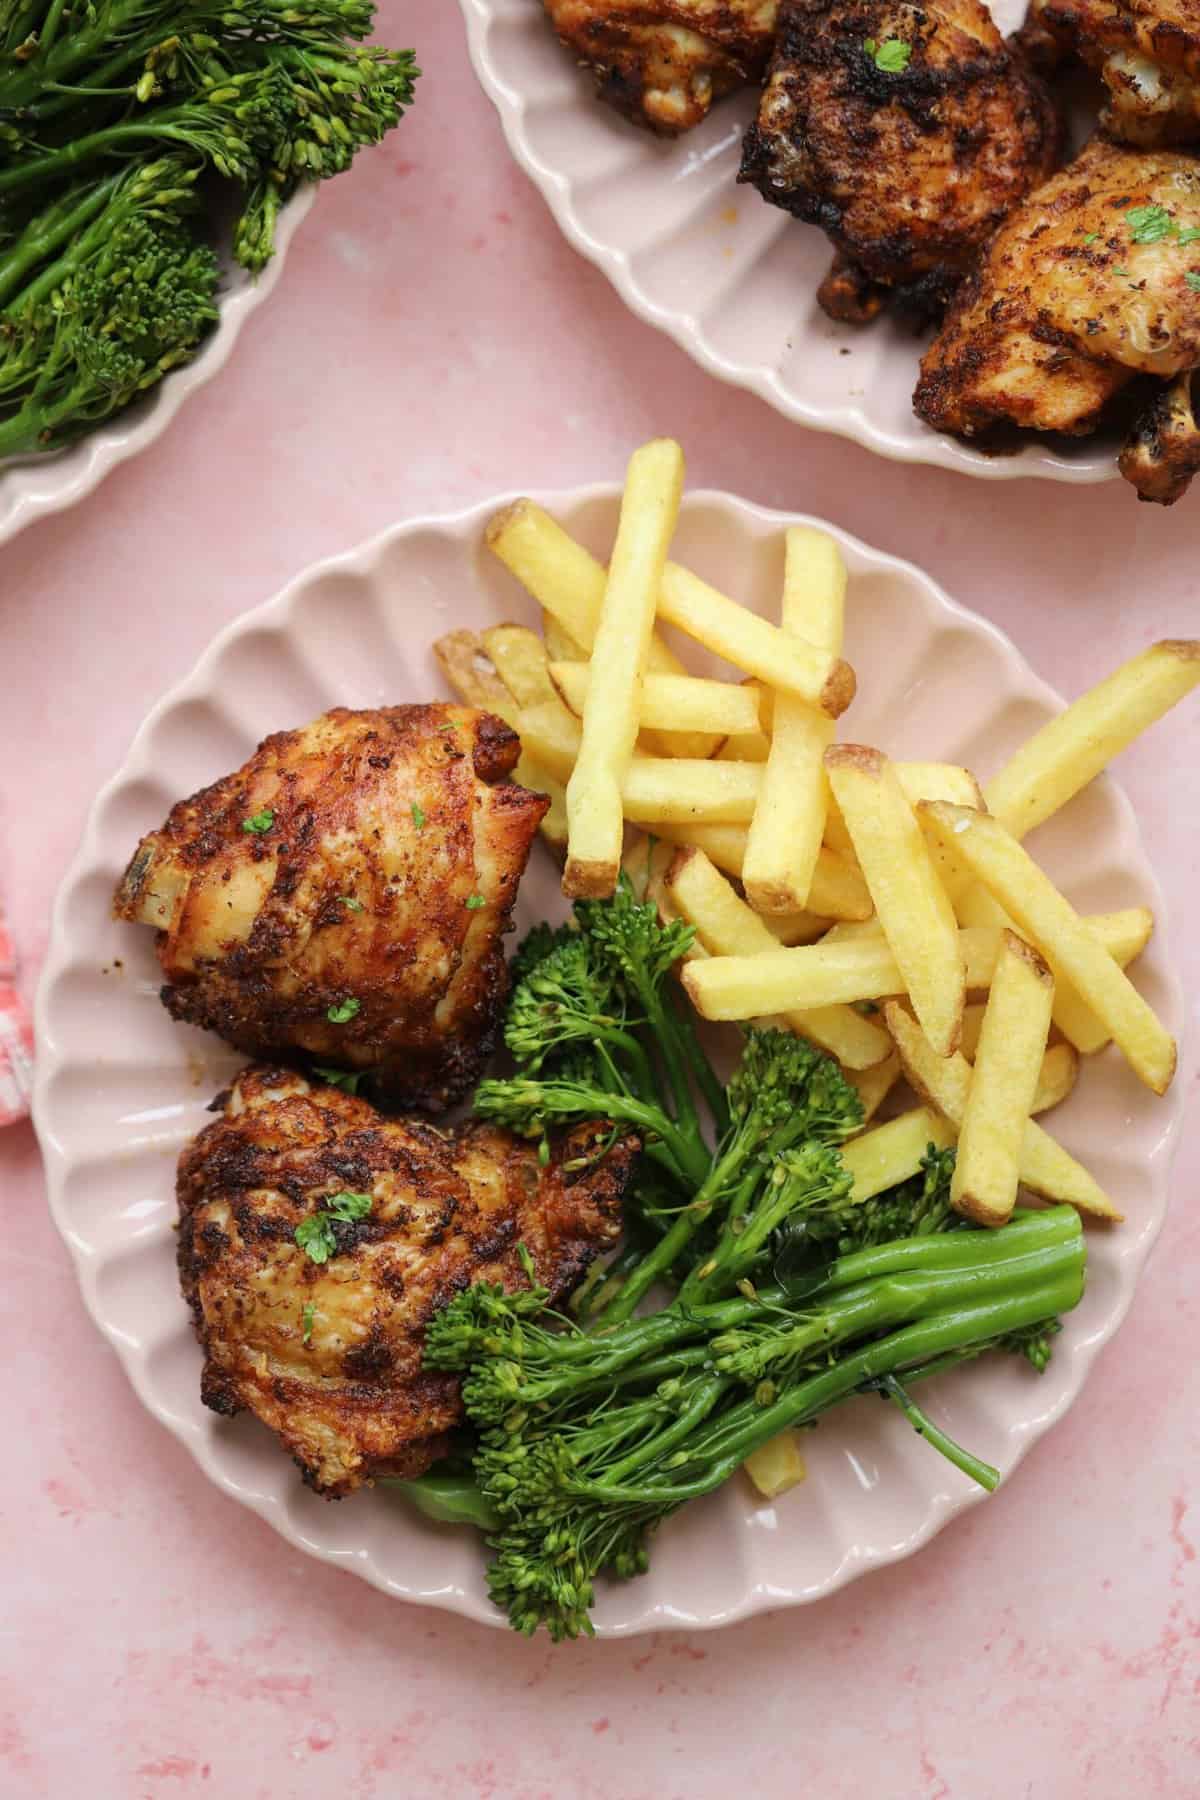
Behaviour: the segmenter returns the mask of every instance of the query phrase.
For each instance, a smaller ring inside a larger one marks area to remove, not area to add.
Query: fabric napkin
[[[16,960],[11,938],[2,914],[0,914],[0,1127],[27,1117],[32,1089],[33,1065],[33,1035],[29,1016],[16,990]]]

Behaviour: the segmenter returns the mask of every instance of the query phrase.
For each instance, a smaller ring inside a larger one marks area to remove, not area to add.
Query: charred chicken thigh
[[[338,1498],[378,1475],[417,1475],[447,1451],[448,1433],[462,1417],[458,1379],[422,1370],[423,1331],[433,1312],[475,1280],[527,1287],[519,1246],[531,1256],[537,1277],[559,1299],[571,1291],[596,1255],[616,1242],[622,1199],[638,1148],[636,1138],[613,1140],[608,1126],[576,1128],[543,1167],[535,1145],[477,1123],[448,1133],[421,1122],[386,1118],[362,1100],[276,1067],[246,1069],[224,1099],[224,1112],[184,1150],[178,1172],[180,1278],[205,1355],[201,1392],[206,1405],[225,1415],[248,1409],[276,1433],[317,1492]]]
[[[873,316],[897,289],[916,310],[938,313],[990,234],[1023,195],[1053,168],[1059,150],[1059,124],[1050,98],[1019,52],[1004,43],[981,0],[947,0],[925,6],[890,0],[781,0],[777,43],[756,121],[746,136],[740,180],[753,184],[768,201],[825,230],[839,253],[818,298],[830,315],[858,323]]]
[[[520,753],[517,735],[493,715],[461,706],[433,704],[358,711],[336,708],[305,727],[268,737],[242,768],[174,807],[164,825],[141,840],[115,897],[115,915],[157,927],[164,1003],[175,1018],[213,1031],[251,1055],[305,1054],[322,1063],[378,1073],[381,1092],[393,1103],[440,1110],[467,1090],[492,1046],[506,982],[502,939],[546,799],[506,780]]]
[[[563,45],[594,75],[601,97],[630,119],[660,133],[673,135],[697,125],[722,95],[760,79],[770,53],[778,0],[544,0],[548,16]]]
[[[1079,435],[1096,430],[1112,397],[1139,375],[1168,384],[1170,399],[1160,392],[1120,464],[1143,498],[1170,502],[1182,492],[1198,458],[1188,376],[1200,363],[1200,159],[1178,152],[1137,152],[1096,139],[1072,163],[1026,199],[992,241],[977,270],[960,290],[941,330],[922,362],[914,403],[918,414],[937,429],[970,438],[1004,425]]]
[[[1126,142],[1148,147],[1200,141],[1200,2],[1194,0],[1049,0],[1032,0],[1028,19],[1020,35],[1041,67],[1074,53],[1101,76],[1109,93],[1100,123],[1107,134]]]

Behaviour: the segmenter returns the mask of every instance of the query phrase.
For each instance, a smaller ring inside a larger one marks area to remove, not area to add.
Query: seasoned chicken
[[[941,330],[923,360],[913,404],[920,417],[938,429],[970,438],[1004,425],[1083,436],[1097,428],[1112,397],[1138,374],[1170,383],[1200,364],[1200,160],[1179,152],[1136,153],[1096,138],[1074,162],[1026,200],[997,234],[977,270],[961,289]],[[1175,499],[1186,484],[1184,439],[1190,434],[1190,394],[1183,417],[1177,387],[1169,421],[1162,400],[1153,401],[1138,455],[1127,453],[1121,469],[1147,499]]]
[[[980,0],[950,0],[926,6],[888,0],[781,0],[777,44],[756,121],[746,136],[739,180],[754,184],[768,201],[825,230],[839,253],[818,298],[831,316],[862,323],[893,295],[918,312],[938,312],[991,233],[1019,199],[1055,166],[1060,128],[1049,96],[1020,53],[1004,43]]]
[[[674,135],[703,121],[713,102],[734,89],[760,80],[770,53],[778,0],[544,0],[549,18],[563,45],[594,75],[600,96],[625,116],[660,133]]]
[[[428,1319],[460,1289],[479,1279],[514,1287],[528,1285],[517,1249],[526,1247],[540,1281],[561,1299],[619,1233],[622,1199],[638,1149],[636,1138],[617,1140],[607,1125],[577,1128],[542,1167],[536,1147],[492,1126],[470,1125],[456,1132],[382,1116],[364,1101],[275,1067],[245,1070],[224,1100],[224,1112],[183,1151],[178,1172],[180,1278],[205,1355],[201,1398],[219,1414],[250,1410],[278,1436],[314,1490],[338,1498],[377,1476],[418,1474],[443,1454],[462,1412],[457,1378],[422,1370],[423,1333]]]
[[[357,712],[336,708],[304,728],[270,736],[243,767],[173,808],[164,826],[141,840],[115,897],[115,916],[157,926],[164,1002],[174,1018],[216,1031],[235,1047],[256,1056],[303,1052],[318,1063],[377,1073],[379,1090],[392,1103],[439,1110],[466,1092],[492,1046],[507,983],[502,942],[533,837],[549,801],[505,779],[520,754],[516,733],[488,712],[434,703]]]
[[[1076,55],[1101,76],[1108,90],[1107,105],[1100,118],[1105,133],[1127,142],[1148,147],[1200,141],[1200,0],[1059,0],[1032,0],[1029,17],[1020,35],[1040,67],[1068,54]]]

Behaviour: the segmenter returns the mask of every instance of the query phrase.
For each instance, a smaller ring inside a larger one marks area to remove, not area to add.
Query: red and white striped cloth
[[[32,1089],[33,1065],[33,1036],[29,1017],[16,989],[16,958],[10,935],[0,914],[0,1127],[27,1117]]]

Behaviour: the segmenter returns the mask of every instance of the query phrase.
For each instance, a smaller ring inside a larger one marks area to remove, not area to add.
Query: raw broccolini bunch
[[[196,351],[217,316],[218,262],[211,244],[210,216],[231,211],[230,246],[236,261],[257,274],[273,254],[278,211],[302,181],[326,179],[348,168],[359,147],[380,142],[409,105],[417,72],[412,53],[366,46],[374,9],[356,0],[232,0],[0,0],[0,456],[58,448],[131,402]],[[230,189],[232,205],[207,203],[214,182]]]

